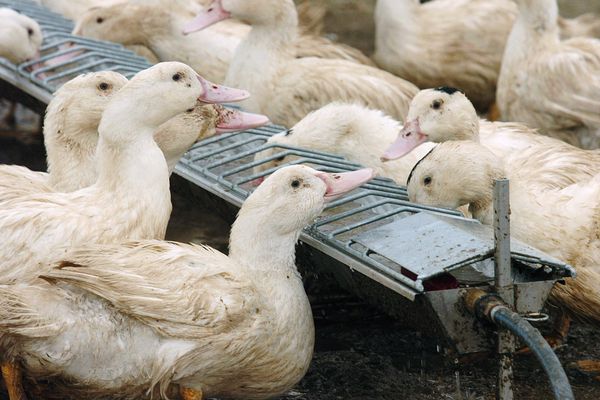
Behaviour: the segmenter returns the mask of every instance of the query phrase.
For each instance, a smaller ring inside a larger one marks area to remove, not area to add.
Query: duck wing
[[[87,291],[108,301],[121,312],[144,323],[163,335],[185,339],[198,339],[253,325],[259,309],[264,309],[259,293],[240,267],[223,254],[209,247],[151,240],[112,245],[94,245],[73,251],[65,260],[41,277],[47,280],[65,282]]]
[[[525,87],[521,88],[524,93],[539,93],[538,97],[529,99],[540,103],[529,105],[535,109],[545,109],[557,114],[578,121],[587,126],[600,127],[600,41],[586,38],[575,38],[562,43],[560,51],[556,51],[545,57],[538,58],[527,72],[534,75],[536,79],[525,79],[521,81]]]
[[[33,171],[25,167],[14,165],[0,165],[0,203],[4,201],[17,198],[34,193],[49,192],[53,191],[48,182],[48,173]]]

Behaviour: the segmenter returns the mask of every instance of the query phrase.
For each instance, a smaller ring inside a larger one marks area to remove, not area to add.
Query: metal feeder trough
[[[461,298],[467,289],[475,287],[491,290],[494,285],[495,242],[493,229],[473,220],[463,218],[457,211],[423,206],[409,202],[406,189],[385,178],[376,178],[351,194],[328,205],[323,215],[302,232],[299,261],[321,272],[332,272],[343,286],[411,325],[436,336],[453,355],[493,350],[496,342],[493,333],[465,309]],[[180,160],[175,172],[191,184],[193,191],[211,200],[219,207],[235,210],[253,190],[255,179],[271,174],[272,170],[255,173],[254,167],[283,156],[294,155],[290,164],[305,164],[326,172],[338,172],[358,169],[358,165],[335,155],[264,143],[269,137],[285,129],[276,125],[235,134],[225,134],[199,142]],[[76,58],[32,72],[28,71],[32,63],[15,66],[0,59],[0,79],[46,104],[51,100],[51,93],[62,84],[81,73],[108,69],[131,75],[149,66],[146,60],[116,44],[70,36],[71,22],[27,0],[0,0],[0,6],[11,7],[39,21],[46,37],[42,51],[42,61],[50,60],[66,52],[78,51]],[[540,313],[554,282],[574,275],[573,269],[568,265],[516,240],[512,240],[510,256],[515,298],[507,300],[519,314]],[[255,162],[254,155],[270,146],[279,150],[269,158]]]

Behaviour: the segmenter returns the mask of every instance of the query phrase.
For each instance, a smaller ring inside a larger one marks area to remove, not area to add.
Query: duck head
[[[397,139],[386,151],[382,157],[383,161],[393,160],[404,156],[423,143],[428,142],[442,143],[451,140],[471,140],[478,141],[479,121],[475,108],[465,95],[458,89],[446,87],[440,87],[435,89],[428,89],[420,91],[411,102],[406,122],[398,135]]]
[[[148,28],[158,29],[161,25],[155,19],[166,13],[158,7],[147,4],[128,2],[124,2],[100,7],[92,7],[78,18],[72,34],[92,38],[111,41],[125,45],[147,44],[149,36],[146,33]]]
[[[292,0],[215,0],[201,12],[191,21],[184,26],[183,34],[189,34],[204,29],[220,21],[231,18],[235,18],[247,22],[251,25],[270,24],[283,19],[283,15],[297,17],[295,7]]]
[[[179,62],[163,62],[136,74],[122,90],[116,95],[103,116],[101,124],[106,120],[110,120],[114,123],[120,118],[122,113],[127,112],[130,120],[135,120],[136,125],[154,128],[179,114],[195,107],[198,101],[205,103],[220,103],[240,101],[249,97],[249,92],[214,84],[199,76],[191,67]],[[131,114],[132,109],[135,114]]]
[[[115,94],[128,82],[127,78],[117,72],[103,71],[81,75],[67,82],[56,91],[53,98],[48,107],[45,118],[44,139],[48,153],[49,163],[52,163],[54,149],[58,146],[60,154],[65,148],[77,149],[84,153],[91,154],[95,152],[98,139],[97,130],[104,111]]]
[[[164,154],[171,172],[174,168],[176,163],[189,148],[197,141],[218,134],[241,131],[258,127],[269,123],[268,117],[258,114],[254,114],[226,108],[220,105],[197,102],[194,107],[168,121],[159,127],[154,136],[156,142]]]
[[[322,211],[326,202],[333,200],[357,188],[373,178],[375,173],[370,169],[365,169],[349,172],[332,174],[321,172],[307,166],[297,165],[281,168],[268,177],[252,194],[245,202],[240,212],[240,216],[250,213],[264,215],[277,233],[285,234],[300,230],[313,221]]]
[[[504,173],[500,161],[489,151],[477,143],[469,141],[450,141],[438,145],[416,164],[410,174],[407,185],[409,197],[412,202],[430,206],[456,209],[461,206],[468,204],[475,218],[485,217],[479,211],[488,209],[492,201],[492,197],[494,180],[504,178]]]
[[[43,39],[43,35],[40,27],[36,21],[9,8],[0,8],[0,57],[5,57],[14,64],[18,64],[36,59],[38,58],[40,49]]]

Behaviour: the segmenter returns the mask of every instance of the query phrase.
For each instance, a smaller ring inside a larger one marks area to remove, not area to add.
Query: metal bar
[[[514,307],[514,289],[512,271],[510,245],[510,229],[509,182],[506,178],[494,181],[494,228],[495,250],[495,290],[510,307]],[[515,350],[515,337],[506,329],[498,329],[498,353],[500,358],[499,363],[498,383],[496,396],[498,400],[513,400],[514,396],[513,389],[513,354]]]

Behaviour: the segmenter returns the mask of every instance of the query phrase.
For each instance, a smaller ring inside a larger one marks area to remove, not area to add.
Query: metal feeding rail
[[[437,336],[452,355],[456,355],[494,349],[495,336],[467,305],[504,298],[510,312],[540,315],[552,286],[557,280],[574,275],[572,267],[514,239],[504,246],[502,264],[513,272],[496,281],[503,283],[497,288],[502,296],[484,295],[494,290],[496,244],[493,230],[452,210],[428,207],[411,203],[404,188],[385,178],[377,178],[347,196],[330,203],[322,215],[302,232],[298,260],[305,265],[317,265],[316,269],[332,273],[344,287],[374,302],[410,325]],[[216,202],[217,207],[240,206],[255,188],[257,180],[273,172],[270,168],[259,173],[262,164],[290,155],[288,164],[306,164],[323,171],[338,172],[356,169],[360,166],[335,155],[266,143],[271,136],[285,129],[276,125],[235,134],[227,134],[207,139],[194,145],[178,164],[175,172],[193,185],[195,193]],[[16,66],[0,59],[0,81],[46,105],[51,100],[53,92],[64,83],[82,73],[104,70],[117,71],[129,77],[150,65],[146,60],[116,44],[77,37],[70,34],[73,23],[27,0],[0,0],[0,6],[8,6],[38,20],[45,34],[40,60]],[[276,148],[269,157],[259,160],[256,155],[267,148]],[[483,296],[468,296],[476,287]],[[31,68],[40,63],[46,63],[42,68]],[[507,203],[500,209],[509,210]],[[73,57],[60,57],[70,53]]]

